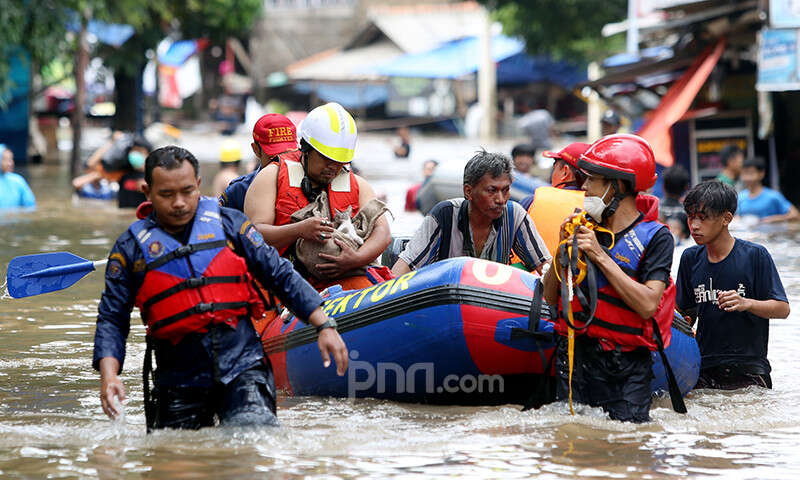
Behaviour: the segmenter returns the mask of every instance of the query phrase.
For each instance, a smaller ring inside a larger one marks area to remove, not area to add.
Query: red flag
[[[708,47],[693,63],[687,71],[672,85],[664,96],[656,109],[652,111],[647,121],[638,133],[650,143],[654,150],[656,161],[663,166],[668,167],[674,163],[672,144],[671,127],[676,122],[688,111],[697,94],[704,84],[723,53],[726,41],[722,37],[716,45]]]

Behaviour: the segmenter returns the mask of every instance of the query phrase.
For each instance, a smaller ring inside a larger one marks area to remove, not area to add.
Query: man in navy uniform
[[[272,290],[289,309],[315,327],[319,334],[318,343],[326,368],[333,355],[340,376],[347,368],[347,350],[332,321],[321,310],[322,297],[273,248],[266,245],[258,232],[241,212],[219,207],[216,200],[200,197],[197,160],[189,151],[171,145],[154,151],[146,158],[144,191],[152,205],[152,213],[144,215],[119,237],[112,250],[106,272],[106,283],[98,310],[93,366],[101,372],[101,401],[104,412],[112,418],[120,413],[114,397],[124,401],[125,390],[119,376],[125,357],[125,342],[130,329],[130,312],[136,304],[147,327],[147,352],[145,356],[145,411],[148,429],[169,428],[195,429],[215,425],[275,425],[275,389],[272,371],[250,318],[264,311],[264,303],[249,271],[263,285]],[[154,391],[149,393],[150,351],[155,352]]]

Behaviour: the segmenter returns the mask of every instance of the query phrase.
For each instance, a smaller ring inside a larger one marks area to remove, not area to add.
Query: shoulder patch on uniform
[[[139,259],[134,262],[133,267],[133,271],[134,273],[138,273],[144,271],[146,268],[146,261],[143,259]]]
[[[250,220],[246,220],[246,221],[242,223],[239,233],[242,235],[244,235],[248,227],[252,225],[251,221]]]
[[[119,252],[113,252],[109,257],[109,262],[116,261],[124,268],[126,265],[126,261],[124,256]]]
[[[148,252],[152,258],[156,258],[160,256],[164,253],[164,248],[160,241],[157,240],[152,242],[148,246]]]
[[[264,244],[264,241],[262,236],[252,224],[246,234],[246,236],[255,247],[258,247]]]
[[[121,263],[118,259],[114,258],[108,262],[107,273],[107,277],[117,279],[122,275],[123,267]]]

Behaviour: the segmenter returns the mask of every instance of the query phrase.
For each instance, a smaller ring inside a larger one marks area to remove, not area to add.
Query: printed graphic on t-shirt
[[[704,283],[694,287],[695,301],[698,304],[711,302],[714,306],[718,304],[718,294],[724,290],[717,289],[713,288],[713,278],[709,277],[708,288]],[[746,291],[745,286],[741,283],[738,284],[737,293],[742,297],[746,297]]]

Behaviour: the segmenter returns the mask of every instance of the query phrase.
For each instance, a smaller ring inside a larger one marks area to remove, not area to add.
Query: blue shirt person
[[[790,220],[800,219],[800,213],[781,193],[764,186],[763,181],[765,174],[765,165],[762,159],[754,158],[744,162],[740,177],[746,188],[738,194],[738,216],[751,215],[757,216],[764,223],[769,223]]]
[[[736,192],[728,185],[714,180],[701,183],[688,192],[684,201],[691,235],[698,245],[683,251],[678,272],[676,302],[678,309],[697,323],[697,339],[701,355],[701,370],[697,388],[736,389],[751,385],[772,388],[770,366],[767,355],[770,318],[786,318],[790,310],[788,300],[771,256],[763,246],[732,237],[727,228],[736,210]]]
[[[13,152],[4,145],[0,143],[0,208],[35,207],[36,203],[34,194],[23,177],[13,172],[15,164],[13,156]]]
[[[221,257],[228,265],[244,259],[248,271],[266,287],[275,293],[292,312],[307,320],[320,331],[318,343],[327,367],[330,354],[335,357],[338,374],[343,375],[347,365],[347,350],[338,334],[319,307],[322,301],[314,289],[294,271],[290,263],[280,257],[275,249],[268,246],[242,213],[217,206],[215,200],[200,198],[197,160],[191,153],[178,147],[163,147],[148,155],[145,166],[146,192],[152,203],[152,212],[120,236],[112,250],[106,272],[106,285],[99,305],[92,366],[101,372],[101,403],[106,414],[113,417],[120,413],[112,398],[125,399],[124,387],[118,375],[124,363],[126,339],[130,330],[130,313],[159,279],[165,277],[157,263],[167,264],[183,255],[196,273],[194,256],[210,243],[219,243],[220,253],[208,265],[214,265]],[[216,419],[227,425],[274,423],[275,395],[272,373],[249,315],[217,321],[216,317],[176,339],[157,336],[153,315],[160,301],[154,298],[196,290],[204,297],[211,283],[195,283],[187,281],[151,296],[141,309],[148,326],[148,349],[152,348],[156,358],[154,402],[145,401],[148,428],[197,428],[214,425]],[[202,313],[217,311],[216,306],[234,309],[226,298],[215,298]],[[163,325],[177,324],[180,314],[164,319]],[[196,230],[202,227],[211,232],[196,236]],[[143,250],[146,240],[161,239],[147,243],[147,254]],[[219,280],[231,277],[207,274]],[[183,246],[170,250],[169,243]],[[207,277],[205,273],[191,280]],[[207,239],[206,245],[196,239]]]

